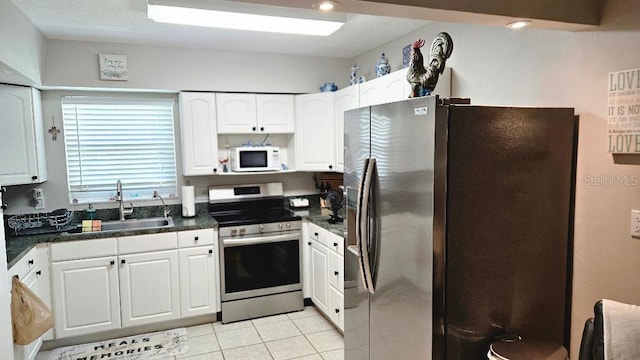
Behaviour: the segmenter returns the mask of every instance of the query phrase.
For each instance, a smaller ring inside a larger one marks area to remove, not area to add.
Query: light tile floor
[[[344,360],[344,346],[343,335],[313,307],[306,307],[303,311],[226,324],[218,322],[199,325],[187,328],[189,347],[189,352],[168,359],[183,360],[287,360],[291,359],[304,360]],[[38,354],[37,360],[48,360],[48,352],[44,351]]]

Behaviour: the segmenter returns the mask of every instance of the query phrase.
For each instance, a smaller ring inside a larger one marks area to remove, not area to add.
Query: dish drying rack
[[[12,216],[7,219],[7,224],[9,228],[13,229],[15,235],[29,235],[62,232],[70,229],[69,224],[71,221],[73,216],[73,212],[66,209],[58,209],[48,213],[43,213],[21,214]]]

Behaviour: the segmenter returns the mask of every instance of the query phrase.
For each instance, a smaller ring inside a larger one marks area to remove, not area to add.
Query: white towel
[[[605,360],[635,360],[640,359],[640,306],[627,304],[605,299],[603,299],[603,316],[604,338],[604,346]]]

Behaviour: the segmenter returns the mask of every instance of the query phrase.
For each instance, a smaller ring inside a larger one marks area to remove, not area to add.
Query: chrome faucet
[[[116,199],[119,203],[119,220],[124,221],[126,216],[129,216],[133,214],[133,205],[130,201],[130,207],[126,208],[125,208],[123,200],[123,197],[122,184],[120,180],[117,180],[116,189]]]
[[[153,198],[158,198],[161,200],[163,207],[163,217],[166,219],[170,213],[170,211],[165,203],[163,199],[157,191],[154,191],[153,196]]]

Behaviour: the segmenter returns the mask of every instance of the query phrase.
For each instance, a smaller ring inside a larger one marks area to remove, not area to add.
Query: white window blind
[[[122,181],[124,200],[151,199],[154,191],[158,191],[165,198],[176,197],[177,189],[173,111],[174,99],[147,99],[80,97],[73,96],[62,98],[63,120],[69,192],[71,203],[103,202],[114,200],[117,180]]]

